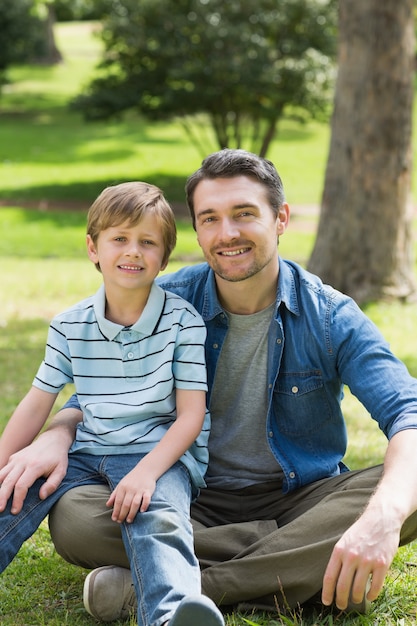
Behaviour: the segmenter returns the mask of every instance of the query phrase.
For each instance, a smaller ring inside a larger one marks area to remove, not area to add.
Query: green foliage
[[[103,3],[98,0],[52,0],[55,16],[57,21],[61,22],[77,20],[96,20],[100,19],[103,13]]]
[[[6,81],[5,71],[9,68],[12,63],[20,63],[26,61],[31,58],[41,56],[45,50],[43,37],[44,33],[42,22],[37,16],[34,11],[34,0],[1,0],[0,5],[0,88]]]
[[[244,144],[254,151],[265,154],[275,133],[278,121],[288,112],[304,119],[318,116],[327,110],[332,90],[336,19],[334,0],[289,0],[278,7],[275,0],[234,0],[226,3],[222,0],[129,0],[113,0],[103,25],[102,37],[105,50],[99,73],[86,92],[75,100],[74,107],[83,111],[88,119],[105,119],[134,108],[152,120],[168,119],[179,115],[190,135],[195,139],[194,126],[189,124],[189,116],[204,114],[208,116],[219,148],[230,146],[240,147]]]

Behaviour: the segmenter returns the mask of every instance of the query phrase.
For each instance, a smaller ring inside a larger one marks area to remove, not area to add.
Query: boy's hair
[[[275,167],[272,162],[253,153],[240,149],[226,149],[211,154],[204,159],[199,169],[188,177],[185,188],[187,204],[190,211],[194,229],[195,227],[194,194],[196,186],[203,180],[221,178],[231,178],[239,176],[246,176],[252,178],[262,184],[265,188],[270,206],[275,215],[278,215],[279,209],[285,201],[283,183]]]
[[[150,214],[155,216],[161,229],[164,245],[164,252],[163,263],[167,262],[172,251],[176,244],[176,227],[174,214],[169,204],[160,189],[154,185],[138,181],[123,183],[105,188],[90,207],[87,219],[87,233],[96,244],[100,232],[110,227],[117,226],[127,221],[131,227],[140,222],[143,216]]]

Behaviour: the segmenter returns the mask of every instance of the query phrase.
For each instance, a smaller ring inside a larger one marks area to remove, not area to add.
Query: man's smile
[[[220,251],[217,253],[223,256],[235,256],[243,254],[249,251],[251,249],[248,247],[244,248],[241,248],[237,250],[228,250]]]

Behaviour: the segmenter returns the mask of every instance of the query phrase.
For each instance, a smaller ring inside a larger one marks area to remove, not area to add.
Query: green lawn
[[[90,76],[100,48],[99,42],[91,37],[91,28],[85,25],[68,24],[57,27],[58,40],[65,57],[65,63],[54,68],[24,67],[11,71],[12,82],[0,100],[0,201],[4,206],[0,210],[0,358],[0,430],[30,384],[42,357],[49,319],[57,312],[92,293],[100,282],[100,276],[85,256],[85,209],[106,184],[133,179],[146,179],[162,187],[171,201],[182,202],[185,177],[199,165],[202,156],[186,140],[178,123],[147,124],[132,114],[122,121],[87,124],[76,114],[68,111],[67,104]],[[55,554],[45,523],[0,578],[0,622],[2,626],[62,625],[74,626],[96,624],[84,611],[82,604],[82,585],[86,572],[66,564]],[[269,156],[276,164],[284,180],[288,199],[294,210],[291,226],[281,241],[281,254],[305,264],[313,245],[317,212],[303,210],[303,205],[317,205],[321,194],[330,128],[318,123],[299,128],[294,122],[284,121]],[[329,626],[333,624],[400,625],[416,624],[417,544],[399,550],[384,590],[368,617],[344,618],[333,615],[307,615],[299,611],[288,617],[277,615],[257,615],[249,619],[235,614],[228,616],[228,626],[251,624],[270,626],[281,624]],[[417,376],[416,340],[417,305],[378,304],[366,309],[413,374]],[[384,437],[347,390],[344,405],[350,437],[347,461],[353,468],[380,462],[385,448]],[[183,263],[198,261],[201,257],[192,228],[186,218],[179,221],[178,244],[167,271],[173,271]],[[68,388],[58,399],[58,409],[72,391]]]

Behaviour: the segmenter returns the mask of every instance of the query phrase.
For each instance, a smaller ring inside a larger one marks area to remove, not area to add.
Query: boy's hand
[[[0,512],[5,510],[9,498],[13,495],[11,512],[17,515],[21,510],[28,490],[38,478],[46,478],[39,492],[39,497],[44,500],[57,489],[66,473],[68,462],[68,446],[62,445],[59,431],[51,430],[44,433],[32,444],[13,454],[6,465],[0,471]]]
[[[138,465],[121,480],[111,494],[109,499],[106,504],[109,507],[113,507],[112,520],[119,523],[126,522],[131,523],[138,512],[143,512],[147,510],[156,486],[156,481],[154,477],[140,469]]]

